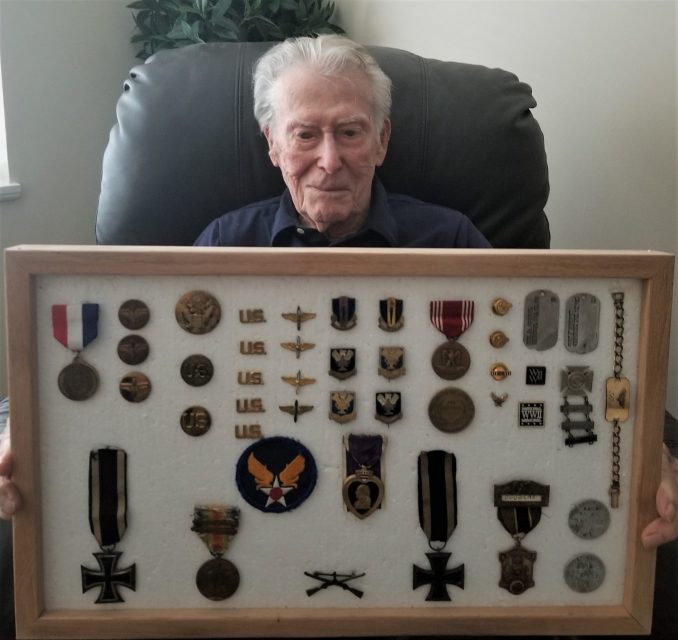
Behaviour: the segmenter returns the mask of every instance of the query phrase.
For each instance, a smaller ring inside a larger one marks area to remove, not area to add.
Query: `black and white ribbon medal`
[[[454,454],[440,450],[420,452],[418,460],[418,504],[420,525],[426,536],[433,551],[426,554],[431,566],[430,570],[421,569],[418,565],[413,565],[413,590],[425,584],[430,586],[426,601],[451,601],[446,585],[453,585],[464,589],[464,564],[450,569],[446,566],[452,554],[443,551],[457,524],[456,475],[456,459]]]
[[[116,448],[105,448],[91,451],[89,461],[89,515],[90,529],[103,551],[93,554],[99,566],[99,570],[93,570],[81,565],[82,592],[98,586],[101,590],[95,603],[112,603],[124,601],[117,588],[123,586],[135,591],[136,579],[135,563],[126,569],[118,569],[117,564],[122,552],[115,551],[115,546],[124,536],[127,526],[127,494],[126,485],[127,455],[124,450]]]
[[[539,523],[543,507],[548,506],[549,501],[550,487],[533,481],[517,480],[501,485],[494,485],[494,502],[497,509],[497,516],[503,527],[515,539],[515,547],[500,553],[501,575],[499,586],[518,596],[535,584],[533,578],[533,568],[538,554],[522,546],[522,539]]]

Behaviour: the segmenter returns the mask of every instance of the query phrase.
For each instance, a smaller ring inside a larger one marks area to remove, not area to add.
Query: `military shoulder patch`
[[[279,513],[292,510],[300,506],[313,491],[317,478],[317,468],[313,457],[309,450],[298,441],[287,437],[276,436],[259,440],[248,447],[239,458],[236,468],[236,482],[241,495],[250,505],[264,512]]]

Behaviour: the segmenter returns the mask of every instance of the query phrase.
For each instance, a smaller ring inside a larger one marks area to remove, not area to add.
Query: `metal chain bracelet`
[[[612,423],[612,458],[611,483],[609,488],[610,502],[611,507],[616,509],[619,505],[621,463],[620,458],[621,429],[620,424],[629,418],[630,384],[628,379],[622,377],[623,363],[624,333],[624,292],[612,292],[615,311],[613,378],[607,379],[606,398],[606,420]]]

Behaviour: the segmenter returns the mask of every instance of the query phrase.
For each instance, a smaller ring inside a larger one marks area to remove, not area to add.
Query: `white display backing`
[[[107,445],[124,448],[128,454],[129,527],[120,545],[122,567],[137,563],[137,591],[120,590],[126,602],[106,608],[407,607],[578,605],[621,604],[623,594],[635,395],[629,420],[622,427],[621,503],[606,534],[590,542],[575,537],[566,524],[571,507],[583,499],[596,498],[607,504],[611,461],[611,428],[604,418],[604,388],[613,364],[614,314],[611,291],[625,291],[624,374],[636,389],[641,281],[632,279],[230,276],[40,276],[36,280],[38,374],[45,605],[47,609],[96,608],[94,591],[82,594],[79,566],[97,567],[92,553],[99,550],[87,522],[87,478],[89,450]],[[303,441],[315,457],[319,478],[313,494],[296,511],[266,515],[247,504],[238,493],[234,477],[236,461],[252,440],[235,439],[235,425],[259,423],[265,436],[284,435]],[[451,450],[457,457],[458,525],[445,550],[452,552],[449,567],[465,563],[466,589],[448,587],[453,602],[425,602],[428,586],[412,590],[412,564],[427,568],[428,543],[418,524],[416,460],[420,450]],[[524,478],[551,485],[551,500],[538,526],[525,538],[524,546],[538,553],[534,574],[536,586],[517,597],[498,587],[500,568],[497,554],[514,546],[510,536],[499,523],[493,503],[493,484]],[[191,527],[194,504],[237,504],[242,510],[240,530],[226,555],[240,570],[240,588],[224,602],[208,602],[196,589],[193,577],[210,555]],[[99,371],[100,389],[89,401],[72,402],[60,394],[55,380],[72,355],[51,336],[51,304],[100,303],[99,335],[82,356]],[[342,435],[346,433],[378,433],[388,437],[383,460],[386,491],[384,507],[362,522],[346,511],[341,500]],[[446,339],[429,321],[429,301],[436,299],[474,299],[475,320],[459,341],[471,352],[471,370],[457,382],[439,379],[429,364],[432,352]],[[594,371],[592,401],[597,444],[566,447],[561,424],[560,370],[569,365],[589,365]],[[560,297],[559,343],[547,352],[528,350],[522,343],[524,296],[535,289],[551,289]],[[567,353],[562,340],[566,298],[580,292],[596,294],[601,302],[599,347],[589,355]],[[131,368],[116,357],[117,341],[129,333],[116,318],[120,304],[131,297],[145,301],[152,312],[148,326],[137,332],[148,340],[152,352],[145,363]],[[476,415],[468,429],[456,434],[444,434],[430,424],[427,407],[433,394],[449,385],[463,389],[474,399]],[[174,320],[174,305],[181,295],[196,288],[211,292],[222,305],[222,322],[210,333],[198,336],[185,333]],[[563,568],[572,555],[593,552],[606,563],[605,583],[592,594],[576,594],[563,582]],[[309,598],[305,590],[320,584],[304,575],[304,571],[366,572],[352,584],[366,593],[361,600],[336,587]],[[209,355],[216,369],[211,383],[201,388],[189,387],[179,376],[180,361],[194,353]],[[358,419],[343,426],[328,419],[330,391],[340,389],[356,391]],[[154,387],[148,400],[138,404],[126,402],[117,391],[120,378],[133,369],[147,374]],[[374,393],[386,390],[402,391],[403,418],[388,427],[374,419]],[[404,346],[407,375],[391,382],[377,374],[379,346]],[[186,436],[178,425],[182,411],[195,403],[206,407],[213,417],[211,430],[199,439]],[[358,375],[341,382],[328,375],[330,347],[356,347]],[[405,327],[390,334],[377,328],[379,300],[392,295],[404,299]],[[345,333],[330,327],[331,298],[343,295],[356,298],[358,325]],[[545,428],[518,427],[518,402],[545,402]],[[262,397],[266,413],[236,414],[236,398]],[[525,366],[547,366],[546,386],[525,386]],[[297,394],[280,378],[298,371],[317,380]],[[297,358],[279,345],[283,341],[294,341],[298,335],[317,346]],[[280,316],[298,307],[318,314],[300,329]],[[277,406],[295,402],[315,406],[296,423]],[[237,371],[262,370],[264,386],[242,386],[237,384]],[[241,355],[239,341],[264,340],[267,356]],[[264,309],[266,323],[241,324],[239,309]],[[489,303],[501,295],[515,305],[505,318],[492,314]],[[488,375],[491,364],[505,362],[514,375],[498,383]],[[499,328],[511,339],[503,349],[492,349],[487,336]],[[494,405],[489,392],[510,395],[502,408]]]

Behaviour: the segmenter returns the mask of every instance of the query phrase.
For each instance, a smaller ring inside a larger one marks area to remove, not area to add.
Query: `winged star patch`
[[[241,455],[236,466],[236,483],[243,498],[252,506],[264,512],[279,513],[295,509],[304,502],[313,491],[317,478],[317,470],[314,458],[308,449],[299,441],[285,437],[277,436],[259,440],[248,447]]]

